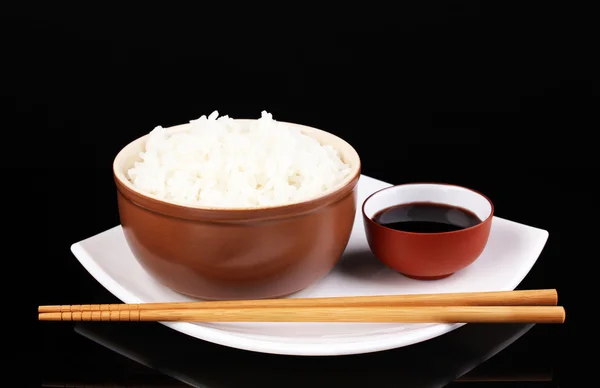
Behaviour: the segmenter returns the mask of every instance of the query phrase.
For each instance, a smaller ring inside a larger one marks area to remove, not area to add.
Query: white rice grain
[[[247,208],[281,205],[298,202],[321,195],[338,185],[349,174],[350,166],[344,163],[333,148],[303,134],[297,128],[275,121],[270,114],[263,111],[258,121],[240,122],[226,116],[219,117],[216,110],[210,115],[191,121],[189,129],[169,135],[164,127],[159,126],[150,132],[144,151],[140,155],[141,160],[128,171],[128,177],[136,188],[161,199],[201,206]]]

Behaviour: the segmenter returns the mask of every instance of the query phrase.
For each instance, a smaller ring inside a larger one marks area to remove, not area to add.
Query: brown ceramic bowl
[[[211,300],[272,298],[284,296],[301,290],[325,276],[339,260],[349,240],[356,212],[356,187],[359,179],[361,166],[358,154],[347,142],[327,132],[302,125],[285,123],[299,128],[303,133],[335,148],[344,162],[350,164],[351,172],[341,185],[322,196],[302,202],[281,206],[253,208],[210,208],[165,201],[140,191],[127,179],[126,172],[139,158],[139,154],[144,147],[147,136],[137,139],[123,148],[114,159],[113,171],[118,195],[118,209],[126,240],[136,259],[156,280],[175,291],[197,298]],[[188,124],[168,128],[171,132],[184,130]]]
[[[388,187],[374,193],[365,200],[362,207],[364,225],[369,246],[376,257],[389,267],[409,277],[424,280],[433,280],[447,277],[473,263],[481,254],[487,244],[492,222],[494,210],[492,202],[483,194],[461,186],[429,183],[415,183]],[[431,202],[464,209],[476,215],[482,222],[474,226],[456,231],[433,233],[420,233],[401,231],[387,227],[373,221],[374,216],[385,209],[402,204],[418,203],[419,202]]]

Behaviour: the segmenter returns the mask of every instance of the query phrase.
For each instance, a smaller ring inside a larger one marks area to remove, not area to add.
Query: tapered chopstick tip
[[[61,321],[63,320],[62,313],[58,312],[43,312],[38,314],[38,320],[41,321]]]
[[[43,305],[38,307],[38,313],[61,312],[61,306],[59,305]]]

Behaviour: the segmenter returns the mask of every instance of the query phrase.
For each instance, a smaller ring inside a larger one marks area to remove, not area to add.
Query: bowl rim
[[[112,167],[113,177],[117,184],[117,190],[125,189],[139,199],[147,203],[165,206],[182,211],[217,212],[225,214],[266,211],[271,212],[281,212],[297,210],[308,207],[315,209],[322,203],[328,203],[332,200],[336,200],[339,195],[349,189],[353,189],[359,179],[362,168],[362,162],[358,153],[346,140],[330,132],[302,124],[275,120],[277,123],[298,128],[305,134],[315,133],[332,138],[344,148],[340,150],[336,147],[336,151],[352,154],[348,158],[356,162],[350,166],[350,171],[344,179],[331,189],[320,195],[311,197],[301,201],[277,205],[249,207],[217,207],[198,204],[192,204],[171,200],[166,200],[140,190],[126,177],[125,172],[118,168],[122,159],[130,155],[128,151],[138,143],[145,142],[149,135],[148,133],[133,140],[121,148],[114,158]],[[187,123],[164,127],[170,133],[186,130],[192,123]],[[256,119],[237,118],[233,120],[249,122],[258,120]]]
[[[420,236],[423,237],[428,236],[447,235],[458,234],[475,230],[482,227],[493,219],[495,210],[494,204],[488,196],[479,191],[462,185],[439,182],[424,181],[422,182],[417,181],[408,183],[392,185],[378,190],[370,194],[363,202],[361,206],[362,217],[367,221],[369,225],[376,227],[381,228],[390,232],[402,235]],[[399,187],[414,186],[416,185],[432,185],[454,187],[470,191],[478,195],[487,200],[491,207],[489,215],[479,223],[469,227],[454,231],[429,233],[403,231],[390,228],[377,223],[370,217],[366,215],[365,210],[366,203],[374,196],[384,191],[398,188]]]

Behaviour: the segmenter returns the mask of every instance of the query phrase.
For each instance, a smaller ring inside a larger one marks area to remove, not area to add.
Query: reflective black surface
[[[322,359],[273,356],[237,351],[186,339],[170,331],[149,326],[138,327],[79,324],[74,326],[74,332],[83,337],[86,348],[96,348],[96,363],[100,362],[101,358],[114,359],[118,357],[151,368],[147,373],[167,376],[176,381],[198,387],[237,387],[244,386],[277,387],[283,385],[294,387],[317,386],[346,387],[359,387],[371,384],[381,387],[407,386],[414,387],[443,387],[452,382],[480,381],[496,379],[507,381],[552,381],[553,371],[538,360],[532,362],[520,355],[518,361],[523,364],[518,370],[504,366],[499,362],[489,364],[492,369],[477,371],[479,364],[496,355],[531,330],[533,325],[477,326],[466,327],[444,337],[404,349],[377,354],[340,358],[330,357]],[[112,382],[110,380],[93,382],[94,378],[88,374],[81,377],[80,383]],[[131,379],[128,384],[142,384],[148,381],[148,376],[141,376],[139,380]],[[540,331],[532,333],[530,338],[541,335]],[[152,338],[153,344],[148,344],[148,338]]]
[[[598,219],[597,188],[598,167],[595,134],[600,126],[597,70],[595,13],[568,5],[514,5],[467,1],[441,2],[393,9],[384,7],[313,9],[304,4],[257,13],[234,4],[217,11],[202,2],[202,11],[169,6],[125,6],[115,9],[45,3],[35,7],[22,3],[3,14],[2,33],[2,165],[3,274],[7,312],[5,337],[10,348],[4,370],[20,379],[19,386],[125,386],[284,387],[398,387],[489,386],[542,387],[575,386],[583,374],[594,372],[593,357],[584,355],[579,346],[593,351],[594,329],[576,328],[575,306],[594,293],[594,283],[582,279],[593,271],[598,228],[586,225]],[[264,108],[277,119],[315,126],[339,135],[355,146],[361,157],[364,174],[392,183],[431,181],[459,184],[485,193],[494,203],[497,216],[548,230],[551,235],[542,254],[519,288],[556,288],[568,315],[564,325],[470,325],[422,344],[374,354],[329,358],[306,358],[258,354],[205,343],[156,324],[138,324],[37,322],[36,309],[41,304],[115,303],[119,301],[92,278],[68,250],[71,244],[119,224],[111,162],[120,148],[158,125],[171,126],[216,110],[234,117],[257,117]]]

